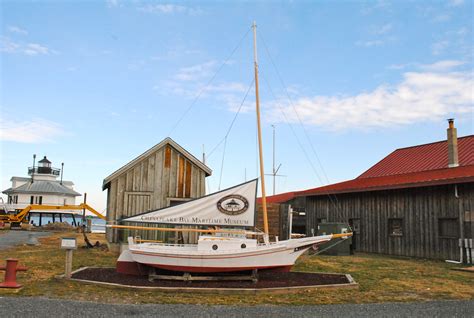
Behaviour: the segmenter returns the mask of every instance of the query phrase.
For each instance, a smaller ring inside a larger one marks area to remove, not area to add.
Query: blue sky
[[[56,167],[65,162],[65,179],[74,181],[79,192],[87,192],[89,202],[101,210],[105,208],[105,192],[101,191],[102,179],[169,135],[196,156],[201,157],[203,145],[207,153],[219,145],[207,160],[214,174],[207,182],[211,193],[219,188],[224,143],[220,144],[253,79],[251,23],[257,21],[266,170],[271,173],[272,125],[277,126],[276,162],[282,164],[277,182],[277,192],[309,188],[356,177],[396,148],[446,139],[446,118],[455,117],[459,136],[473,134],[473,58],[472,1],[321,1],[199,2],[117,1],[1,1],[1,64],[1,190],[9,188],[11,176],[25,176],[33,154],[48,156]],[[227,139],[221,189],[257,175],[255,133],[254,92],[252,88]],[[267,177],[267,189],[271,190],[271,179]],[[192,104],[184,119],[178,120]]]

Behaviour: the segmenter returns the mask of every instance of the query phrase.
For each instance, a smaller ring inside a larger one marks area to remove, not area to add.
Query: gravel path
[[[270,317],[274,318],[281,317],[473,317],[474,309],[474,301],[442,301],[411,303],[398,303],[364,304],[356,305],[350,304],[338,305],[304,306],[212,306],[190,305],[126,305],[104,304],[64,300],[54,300],[41,298],[0,297],[0,317],[116,317],[226,317]]]
[[[0,236],[0,249],[9,248],[18,245],[22,245],[27,243],[29,235],[30,234],[37,238],[51,235],[51,233],[49,232],[40,232],[26,231],[14,230],[10,230]]]

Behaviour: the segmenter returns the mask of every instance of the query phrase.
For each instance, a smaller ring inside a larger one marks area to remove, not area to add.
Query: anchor
[[[18,266],[18,260],[16,259],[10,258],[6,260],[6,266],[2,266],[1,265],[0,270],[5,270],[5,278],[3,283],[0,283],[0,288],[18,288],[22,287],[22,285],[17,283],[16,280],[16,273],[19,271],[26,271],[27,269],[26,267],[22,266]]]

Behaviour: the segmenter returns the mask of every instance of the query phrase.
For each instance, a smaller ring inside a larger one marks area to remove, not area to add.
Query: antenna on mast
[[[271,174],[267,174],[265,175],[273,176],[273,195],[277,194],[276,193],[276,177],[283,177],[286,175],[279,175],[278,172],[281,167],[282,164],[280,163],[277,168],[275,165],[275,139],[276,141],[275,134],[275,128],[276,126],[274,124],[270,126],[273,128],[273,163],[272,172]]]

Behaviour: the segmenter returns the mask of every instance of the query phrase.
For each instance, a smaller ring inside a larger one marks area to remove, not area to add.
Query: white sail
[[[254,226],[255,222],[257,179],[199,198],[183,203],[179,205],[151,211],[123,219],[122,221],[148,223],[200,225],[230,226],[235,227],[250,227]]]

